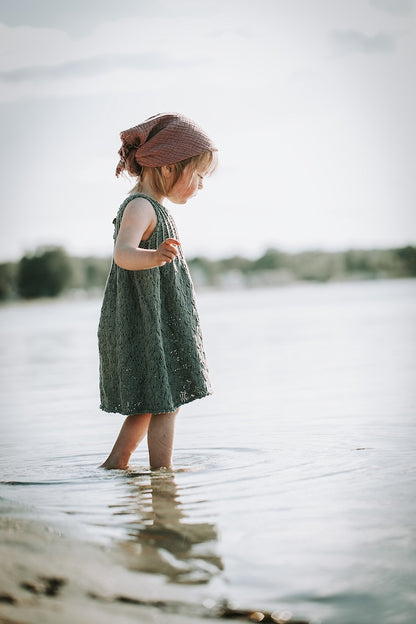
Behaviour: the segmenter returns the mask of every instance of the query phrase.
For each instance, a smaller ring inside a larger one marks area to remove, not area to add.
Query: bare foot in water
[[[129,468],[128,464],[119,464],[111,461],[110,462],[108,458],[104,463],[99,466],[99,468],[103,468],[107,470],[111,470],[115,469],[120,470],[126,470]]]

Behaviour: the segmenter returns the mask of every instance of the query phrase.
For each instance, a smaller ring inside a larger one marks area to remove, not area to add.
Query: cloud
[[[409,14],[413,11],[414,5],[414,0],[371,0],[371,3],[375,8],[396,14]]]
[[[125,0],[118,2],[111,0],[72,0],[64,4],[55,0],[19,0],[15,2],[6,0],[0,1],[0,21],[10,26],[29,26],[62,30],[75,39],[87,36],[100,24],[124,18],[138,18],[142,19],[163,17],[172,19],[181,16],[194,16],[204,18],[215,13],[218,2],[200,3],[192,0],[181,0],[174,2],[170,0],[154,0],[147,2],[140,0]]]
[[[20,0],[16,2],[1,2],[1,21],[10,26],[29,26],[62,30],[76,38],[88,35],[98,24],[124,17],[156,15],[163,13],[164,5],[160,0],[154,0],[150,3],[140,2],[136,0],[124,0],[120,4],[110,0],[73,0],[64,6],[55,0]]]
[[[30,66],[14,69],[0,71],[0,81],[11,83],[19,83],[27,81],[47,81],[59,79],[76,78],[93,76],[121,69],[163,69],[173,65],[177,66],[178,62],[155,53],[143,53],[133,54],[123,53],[121,54],[114,54],[100,55],[87,59],[83,59],[64,62],[56,65],[50,65]],[[179,63],[183,66],[183,61]]]
[[[370,54],[387,53],[394,51],[396,48],[399,35],[386,32],[380,32],[374,35],[367,35],[355,29],[350,29],[346,30],[332,30],[330,33],[330,41],[334,51],[337,56],[342,56],[354,53]]]

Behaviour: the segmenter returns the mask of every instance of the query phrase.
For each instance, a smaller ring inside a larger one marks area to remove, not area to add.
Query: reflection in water
[[[184,512],[173,473],[164,471],[135,476],[130,483],[132,491],[122,508],[115,513],[135,516],[127,525],[127,533],[131,539],[121,544],[128,558],[128,564],[133,570],[163,574],[172,582],[181,583],[207,583],[223,569],[221,558],[215,552],[217,536],[216,525],[209,523],[192,523]]]

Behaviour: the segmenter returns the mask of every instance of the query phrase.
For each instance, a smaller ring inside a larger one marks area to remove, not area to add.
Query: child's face
[[[168,197],[169,200],[176,204],[182,204],[186,203],[188,199],[196,195],[198,191],[203,188],[203,180],[204,176],[202,172],[197,170],[194,171],[185,169],[176,183],[171,190]]]

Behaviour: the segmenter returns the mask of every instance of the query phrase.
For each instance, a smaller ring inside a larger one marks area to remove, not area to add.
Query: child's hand
[[[156,251],[157,262],[157,266],[162,266],[173,261],[178,254],[177,246],[179,246],[180,242],[173,238],[169,238],[163,241]]]

